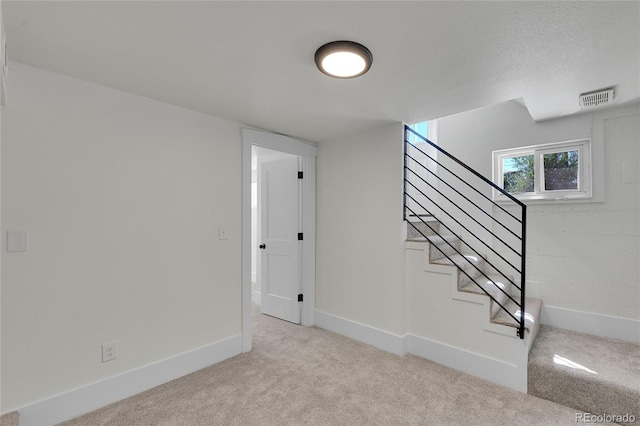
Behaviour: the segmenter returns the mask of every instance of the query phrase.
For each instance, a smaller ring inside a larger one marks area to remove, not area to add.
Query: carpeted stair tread
[[[18,411],[13,411],[8,413],[7,413],[0,416],[0,426],[18,426],[19,424],[19,418],[20,416]]]
[[[430,262],[460,253],[461,251],[461,241],[456,236],[450,235],[443,236],[435,236],[429,237],[431,243],[429,246],[429,256]]]
[[[525,298],[525,329],[532,331],[539,321],[542,302],[540,299],[530,298]],[[494,323],[517,328],[519,325],[516,321],[503,310],[501,309],[490,322]],[[518,319],[520,316],[520,309],[518,305],[510,299],[505,306],[506,309]]]
[[[446,235],[442,236],[434,235],[427,235],[427,238],[420,235],[418,236],[408,237],[407,240],[408,241],[424,242],[427,241],[435,245],[446,244],[445,241],[451,242],[452,243],[459,239],[452,235]]]
[[[431,263],[443,265],[456,265],[459,267],[465,267],[471,263],[477,265],[478,265],[485,260],[479,256],[473,255],[462,255],[457,254],[449,256],[448,258],[437,259],[431,262]]]
[[[542,325],[529,356],[528,383],[528,393],[532,395],[583,411],[595,414],[623,414],[628,413],[640,420],[640,345],[615,339],[600,337]]]
[[[422,236],[419,236],[407,239],[407,241],[418,242],[429,242],[429,260],[432,264],[436,260],[457,254],[461,251],[461,242],[456,236],[450,235],[445,235],[441,236],[437,235],[427,235],[426,237]]]
[[[470,293],[482,295],[486,296],[487,292],[504,307],[509,299],[508,294],[510,294],[510,284],[502,275],[487,274],[487,278],[483,275],[475,278],[474,281],[469,281],[459,288],[460,291]],[[500,310],[500,306],[492,300],[491,313],[491,318],[495,317]],[[504,291],[500,290],[497,286],[500,286]]]
[[[473,255],[462,255],[456,254],[438,259],[430,260],[431,263],[436,264],[457,266],[458,281],[458,289],[464,286],[474,278],[481,276],[481,275],[485,265],[485,259],[481,257]]]
[[[503,276],[494,274],[487,274],[487,277],[483,276],[476,278],[477,285],[473,282],[468,282],[458,290],[471,293],[486,295],[486,293],[479,288],[478,285],[485,289],[490,294],[495,297],[499,294],[505,294],[497,288],[496,284],[507,292],[510,285]]]
[[[419,238],[424,236],[422,234],[429,236],[439,231],[439,223],[434,220],[425,220],[427,221],[408,222],[407,227],[407,239]]]

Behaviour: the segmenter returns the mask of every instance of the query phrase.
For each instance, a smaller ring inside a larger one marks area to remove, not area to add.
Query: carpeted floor
[[[0,426],[18,426],[19,424],[19,414],[17,411],[13,411],[2,415],[1,417],[0,415]]]
[[[583,411],[587,411],[597,414],[621,415],[630,414],[640,425],[640,345],[619,340],[600,337],[547,326],[542,326],[530,353],[528,375],[529,393]],[[633,422],[619,421],[623,424],[632,424]]]
[[[126,426],[159,425],[398,425],[408,424],[443,425],[506,425],[519,424],[534,425],[575,424],[576,410],[502,387],[414,356],[400,357],[318,328],[306,328],[259,314],[254,316],[253,350],[96,411],[63,424],[69,426],[119,425]]]

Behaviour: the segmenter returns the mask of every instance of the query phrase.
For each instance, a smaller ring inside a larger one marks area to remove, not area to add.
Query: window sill
[[[553,197],[536,195],[537,196],[513,196],[524,204],[554,204],[593,203],[595,201],[591,195],[570,195]],[[494,197],[492,201],[503,205],[514,204],[514,201],[505,197]]]

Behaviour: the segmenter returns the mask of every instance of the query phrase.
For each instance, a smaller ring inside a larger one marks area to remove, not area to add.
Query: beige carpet
[[[0,415],[0,426],[18,426],[19,424],[19,414],[17,411],[13,411],[2,415],[1,417]]]
[[[410,424],[439,425],[507,425],[520,424],[533,425],[574,424],[575,410],[535,397],[522,394],[414,356],[400,357],[317,328],[306,328],[262,315],[254,315],[254,351],[233,358],[65,423],[66,426],[120,425],[125,426],[152,425],[396,425]]]
[[[628,414],[636,419],[635,424],[640,424],[640,345],[614,339],[604,338],[543,325],[530,353],[528,375],[529,393],[583,411],[588,411],[596,414],[621,415]],[[618,423],[625,424],[634,424],[621,419]]]

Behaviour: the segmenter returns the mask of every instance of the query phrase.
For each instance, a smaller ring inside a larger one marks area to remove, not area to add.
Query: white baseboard
[[[542,324],[594,335],[624,340],[636,343],[640,343],[640,321],[632,319],[597,314],[549,306],[543,304],[541,319]]]
[[[211,365],[241,353],[242,349],[242,334],[234,336],[142,367],[35,402],[17,409],[20,414],[20,425],[36,426],[46,426],[65,421],[162,384]]]
[[[516,390],[523,393],[527,393],[527,371],[526,354],[523,358],[522,366],[511,364],[435,341],[413,335],[408,335],[408,352],[418,356],[446,366]]]
[[[346,319],[321,311],[315,310],[315,325],[319,327],[370,345],[389,352],[400,355],[405,355],[407,352],[406,336],[401,336],[350,320]]]
[[[373,346],[398,355],[404,355],[410,353],[435,362],[519,391],[525,393],[527,392],[527,355],[526,344],[523,344],[522,350],[521,365],[515,365],[494,359],[458,348],[424,338],[409,334],[401,336],[350,320],[316,310],[315,312],[316,326]]]

